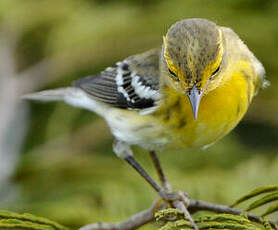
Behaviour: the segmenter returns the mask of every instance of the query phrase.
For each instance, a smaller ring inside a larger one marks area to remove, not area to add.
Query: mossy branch
[[[202,211],[208,211],[211,213],[198,215],[194,220],[200,230],[205,229],[219,229],[226,230],[230,229],[251,230],[278,230],[277,222],[266,219],[266,216],[278,211],[278,207],[277,204],[271,206],[262,214],[258,216],[243,210],[236,209],[228,206],[210,203],[198,200],[190,200],[187,210],[192,214]],[[79,229],[82,230],[128,230],[135,229],[143,225],[153,221],[162,224],[159,230],[177,230],[181,229],[188,230],[194,229],[191,222],[184,213],[177,209],[167,207],[166,203],[155,201],[150,208],[138,213],[127,219],[121,222],[115,223],[100,223],[89,224]],[[0,230],[19,230],[69,230],[69,229],[53,221],[29,214],[20,214],[4,211],[0,211]],[[259,207],[277,200],[277,190],[275,186],[268,186],[252,191],[235,202],[237,204],[241,203],[245,201],[259,196],[268,192],[268,195],[258,199],[248,206],[247,210],[250,210],[250,207]]]
[[[209,224],[203,224],[198,228],[203,229],[247,229],[251,230],[262,229],[257,227],[252,223],[258,223],[264,226],[270,226],[271,230],[275,229],[276,230],[278,229],[275,222],[261,218],[261,217],[238,209],[232,208],[228,206],[211,203],[199,200],[190,200],[190,203],[188,207],[188,211],[192,214],[201,211],[208,211],[221,214],[222,215],[211,214],[213,215],[202,215],[199,219],[195,219],[195,222],[200,225],[200,223],[209,220],[215,223]],[[166,222],[170,224],[160,230],[173,229],[180,229],[176,226],[180,226],[180,228],[185,229],[185,224],[189,229],[193,229],[192,228],[189,222],[185,218],[183,213],[176,209],[166,209],[166,205],[164,204],[157,205],[153,204],[150,208],[138,213],[122,222],[112,223],[101,223],[101,222],[90,224],[79,229],[82,230],[110,230],[114,229],[121,230],[129,230],[137,228],[143,225],[156,220],[153,214],[157,211],[156,217],[159,221],[159,215],[164,215],[168,213],[168,218],[173,221]],[[228,224],[232,219],[234,223]],[[177,220],[179,222],[172,222]],[[177,212],[172,212],[174,210]],[[162,212],[158,211],[162,210]],[[263,229],[267,229],[266,227]]]
[[[69,229],[53,221],[51,221],[45,218],[39,217],[29,214],[26,213],[22,214],[18,214],[13,212],[5,211],[0,211],[0,229],[3,230],[19,230],[17,229],[26,230],[69,230]]]

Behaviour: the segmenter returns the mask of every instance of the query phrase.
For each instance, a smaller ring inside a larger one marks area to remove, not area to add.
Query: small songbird
[[[98,74],[78,80],[70,87],[48,90],[23,96],[28,99],[47,101],[54,101],[61,100],[73,106],[84,108],[96,113],[105,119],[115,138],[114,152],[130,164],[159,192],[163,189],[154,182],[139,165],[132,156],[131,145],[137,145],[149,150],[159,172],[163,187],[167,187],[165,179],[160,167],[155,150],[171,147],[179,148],[188,147],[207,147],[230,132],[239,122],[246,112],[253,98],[259,90],[268,84],[265,78],[265,71],[263,66],[232,29],[219,26],[207,19],[183,19],[172,25],[163,39],[162,47],[129,57]]]

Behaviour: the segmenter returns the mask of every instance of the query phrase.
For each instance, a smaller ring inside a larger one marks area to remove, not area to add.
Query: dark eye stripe
[[[218,68],[211,74],[214,75],[220,70],[220,66],[218,66]]]
[[[173,76],[176,77],[177,77],[175,73],[168,68],[169,73]]]
[[[214,71],[209,79],[212,80],[214,79],[212,78],[214,78],[216,73],[220,70],[220,64],[217,69]]]
[[[168,70],[170,74],[173,79],[173,80],[178,81],[179,81],[179,79],[175,73],[168,68]]]

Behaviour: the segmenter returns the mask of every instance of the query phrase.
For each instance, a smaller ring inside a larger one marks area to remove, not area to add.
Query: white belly
[[[106,114],[105,118],[110,128],[112,133],[116,138],[118,140],[123,141],[131,145],[138,145],[145,148],[149,149],[158,148],[165,145],[169,142],[168,136],[163,127],[160,126],[154,122],[151,116],[147,115],[141,115],[136,111],[129,111],[118,109],[111,108]]]

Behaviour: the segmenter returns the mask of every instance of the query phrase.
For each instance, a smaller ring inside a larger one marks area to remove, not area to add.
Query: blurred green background
[[[262,185],[277,184],[278,180],[278,54],[278,0],[272,0],[170,0],[78,0],[0,0],[0,36],[2,61],[13,68],[0,70],[0,91],[7,89],[8,84],[1,83],[4,78],[17,87],[2,95],[2,101],[12,101],[13,95],[17,96],[9,116],[15,117],[7,128],[4,140],[5,148],[19,152],[12,160],[9,174],[0,186],[0,209],[22,212],[27,212],[52,219],[70,227],[76,228],[91,222],[104,221],[118,221],[150,206],[156,195],[148,185],[126,164],[114,156],[111,146],[113,139],[104,121],[90,112],[70,107],[62,103],[41,104],[37,103],[19,103],[18,95],[28,92],[70,85],[75,79],[96,73],[126,57],[161,45],[162,38],[171,24],[183,18],[200,17],[210,19],[220,25],[231,27],[243,40],[265,66],[267,75],[272,85],[256,97],[246,117],[233,132],[207,150],[191,149],[176,151],[161,151],[160,157],[167,175],[174,188],[187,191],[191,198],[226,204],[230,204],[234,199],[254,188]],[[155,177],[154,171],[148,155],[144,150],[134,147],[135,155],[147,170]],[[5,106],[0,104],[2,118],[8,112]],[[3,157],[8,151],[2,151],[2,168],[7,164]],[[144,229],[154,229],[154,225],[147,225]],[[13,148],[17,142],[20,148]]]

